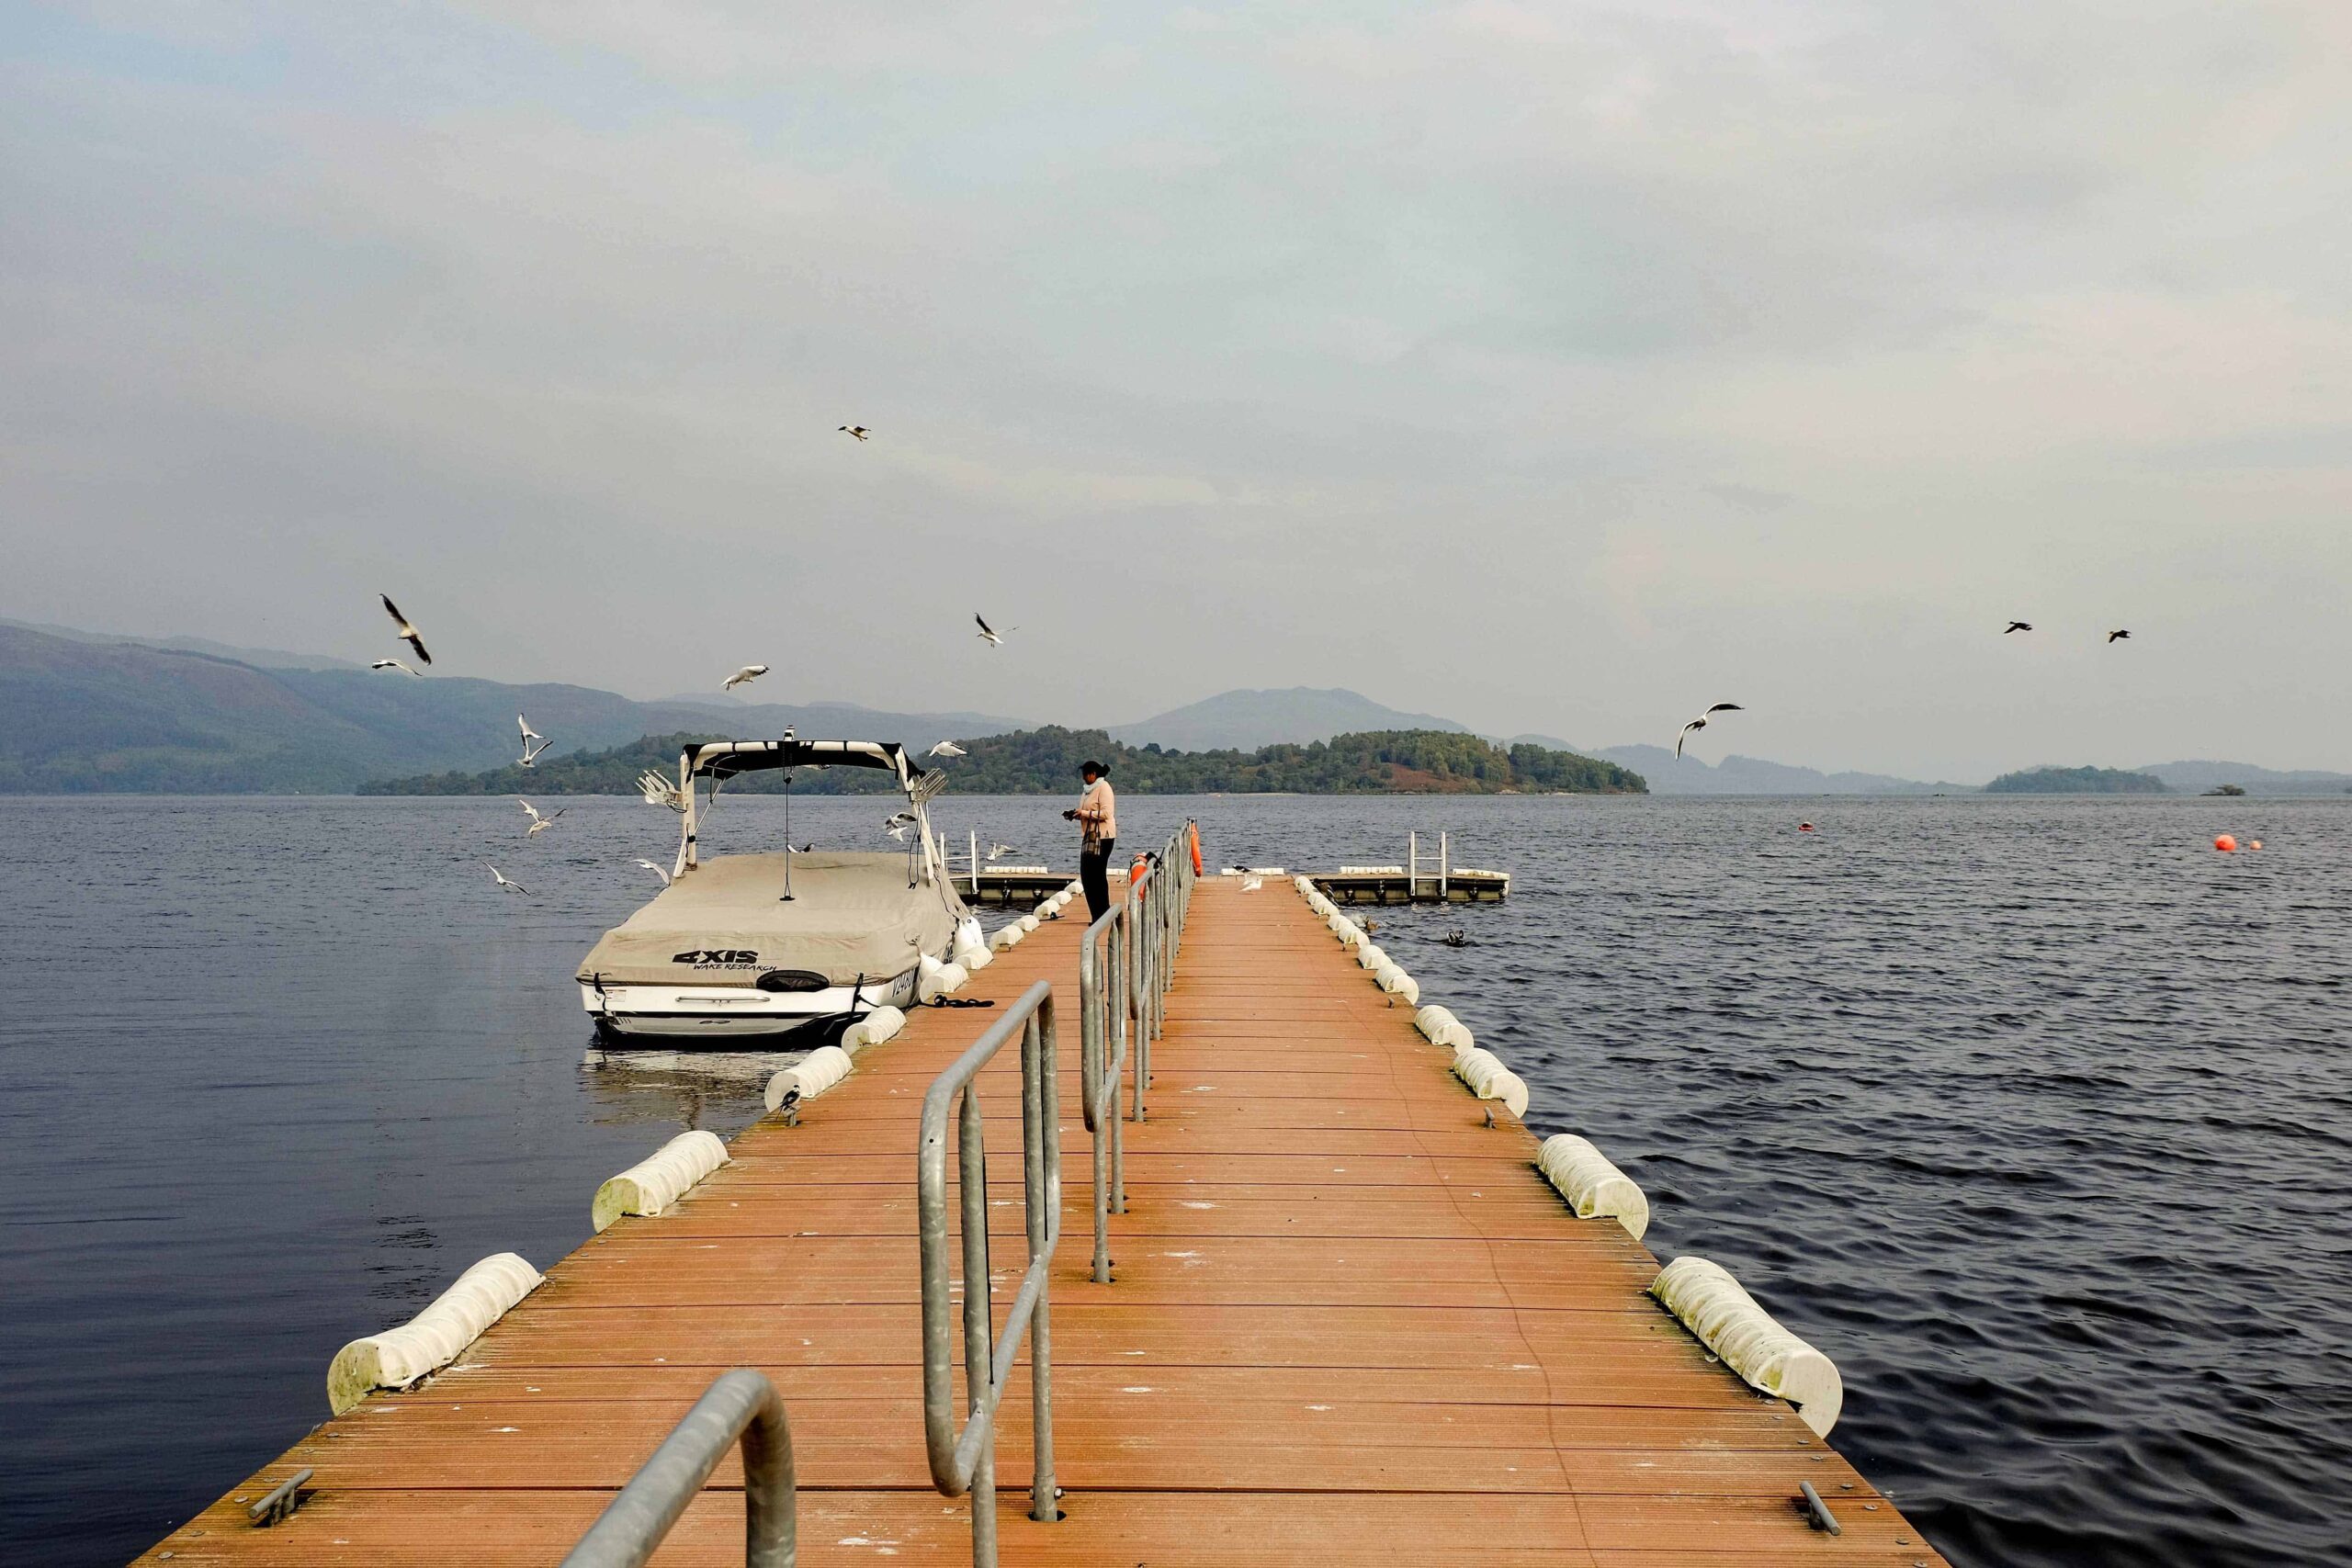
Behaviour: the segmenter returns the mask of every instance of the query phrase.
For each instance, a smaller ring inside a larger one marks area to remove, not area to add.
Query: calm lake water
[[[1134,799],[1121,803],[1130,848],[1197,814],[1211,857],[1310,867],[1402,859],[1408,828],[1454,832],[1457,861],[1515,874],[1507,907],[1385,914],[1380,941],[1534,1086],[1534,1126],[1591,1135],[1652,1197],[1654,1250],[1712,1256],[1840,1364],[1849,1395],[1836,1441],[1960,1564],[2343,1562],[2352,1533],[2352,1093],[2346,1077],[2352,803],[2240,800]],[[591,940],[655,890],[635,856],[666,859],[674,818],[633,800],[585,800],[534,841],[508,800],[0,799],[0,1561],[108,1564],[134,1554],[324,1416],[324,1365],[343,1341],[408,1315],[483,1254],[513,1248],[544,1266],[583,1239],[594,1186],[684,1125],[731,1132],[757,1117],[763,1060],[592,1070],[571,971]],[[948,797],[939,825],[1070,863],[1060,800]],[[798,800],[794,837],[877,849],[885,802]],[[781,841],[779,801],[723,801],[708,840],[718,851]],[[2225,828],[2268,848],[2225,857],[2208,845]],[[484,855],[533,895],[498,893]]]

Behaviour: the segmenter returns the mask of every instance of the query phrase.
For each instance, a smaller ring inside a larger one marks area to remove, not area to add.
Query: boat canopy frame
[[[944,773],[915,769],[902,743],[854,740],[802,740],[789,735],[779,740],[707,741],[681,749],[677,781],[684,816],[682,838],[672,875],[683,875],[699,864],[698,832],[700,813],[694,780],[708,776],[715,791],[728,779],[745,773],[804,767],[853,767],[878,769],[890,774],[911,808],[920,840],[920,880],[930,885],[948,877],[944,850],[931,829],[926,805],[946,782]]]

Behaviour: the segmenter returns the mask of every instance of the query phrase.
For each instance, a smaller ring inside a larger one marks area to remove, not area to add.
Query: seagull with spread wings
[[[1681,757],[1685,742],[1691,733],[1707,728],[1710,718],[1716,714],[1728,711],[1745,711],[1741,705],[1727,703],[1719,703],[1710,706],[1701,716],[1686,724],[1679,735],[1675,754],[1678,760]]]
[[[385,609],[395,624],[397,636],[407,642],[421,662],[428,665],[433,661],[417,629],[387,595],[379,593],[379,597]]]
[[[845,424],[838,427],[839,431],[852,434],[856,441],[863,443],[869,439],[870,433],[866,426]]]
[[[2019,620],[2012,620],[2007,626],[2003,635],[2007,635],[2020,631],[2031,632],[2034,628],[2030,623]]]
[[[544,815],[530,803],[518,797],[518,803],[531,819],[531,825],[526,831],[526,838],[534,837],[552,825],[569,808],[560,808],[552,813]]]
[[[518,713],[517,721],[522,739],[523,755],[518,761],[518,765],[526,768],[534,767],[538,757],[543,754],[550,743],[529,726],[526,716]]]
[[[502,891],[528,895],[528,889],[503,876],[493,864],[485,861],[485,864],[492,872],[496,885]]]
[[[741,667],[723,682],[722,691],[728,691],[740,684],[746,683],[768,672],[769,667],[763,662]]]
[[[978,627],[978,637],[993,648],[1002,646],[1004,636],[1020,629],[1016,626],[1008,627],[1003,635],[990,627],[984,618],[976,613],[975,620]]]
[[[2118,640],[2129,640],[2132,634],[2127,629],[2118,629],[2108,632],[2106,640],[2109,645]]]
[[[421,678],[421,672],[397,659],[387,658],[371,661],[369,668],[376,671],[397,670]]]
[[[634,863],[654,873],[665,887],[673,883],[673,875],[669,870],[658,863],[647,859],[640,858]]]
[[[931,749],[928,755],[934,758],[955,758],[967,755],[966,750],[952,740],[941,740]]]

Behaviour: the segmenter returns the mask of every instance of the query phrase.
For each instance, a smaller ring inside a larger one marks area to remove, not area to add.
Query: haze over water
[[[1713,1257],[1841,1367],[1849,1399],[1834,1439],[1959,1564],[2267,1563],[2328,1560],[2343,1538],[2331,1501],[2352,1494],[2352,1255],[2343,1070],[2352,805],[2325,801],[1128,798],[1120,812],[1130,848],[1197,814],[1210,855],[1310,868],[1402,859],[1407,829],[1454,831],[1457,861],[1515,874],[1506,907],[1383,912],[1380,942],[1532,1083],[1535,1130],[1587,1133],[1650,1194],[1653,1250]],[[0,799],[0,939],[9,955],[0,1069],[0,1378],[11,1441],[0,1449],[0,1559],[107,1564],[140,1551],[324,1417],[323,1367],[341,1342],[409,1315],[481,1255],[514,1248],[544,1268],[584,1237],[594,1186],[687,1124],[730,1133],[757,1116],[763,1058],[582,1067],[588,1032],[569,976],[592,939],[655,891],[635,856],[663,856],[674,819],[631,800],[576,800],[560,827],[526,844],[510,800]],[[939,825],[1069,863],[1061,799],[949,796]],[[878,848],[879,800],[797,800],[794,838]],[[742,796],[721,803],[708,841],[720,852],[781,840],[782,802]],[[2207,847],[2223,828],[2268,847],[2229,858]],[[499,895],[484,853],[534,897]]]

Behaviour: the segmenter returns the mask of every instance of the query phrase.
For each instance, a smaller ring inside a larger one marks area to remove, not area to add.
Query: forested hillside
[[[929,764],[946,768],[956,790],[978,794],[1031,794],[1075,791],[1080,763],[1091,759],[1107,763],[1118,789],[1148,794],[1254,793],[1646,793],[1642,777],[1612,763],[1524,743],[1502,749],[1473,735],[1433,731],[1388,731],[1335,737],[1331,741],[1236,750],[1184,752],[1119,744],[1101,730],[1048,727],[964,741],[968,755]],[[715,737],[686,732],[649,737],[609,751],[548,759],[530,770],[512,766],[481,773],[452,773],[363,784],[363,795],[631,794],[639,775],[650,768],[673,777],[682,746]],[[889,787],[876,773],[851,769],[799,770],[792,787],[805,793],[872,793]],[[742,793],[781,789],[779,775],[748,774],[728,786]]]

